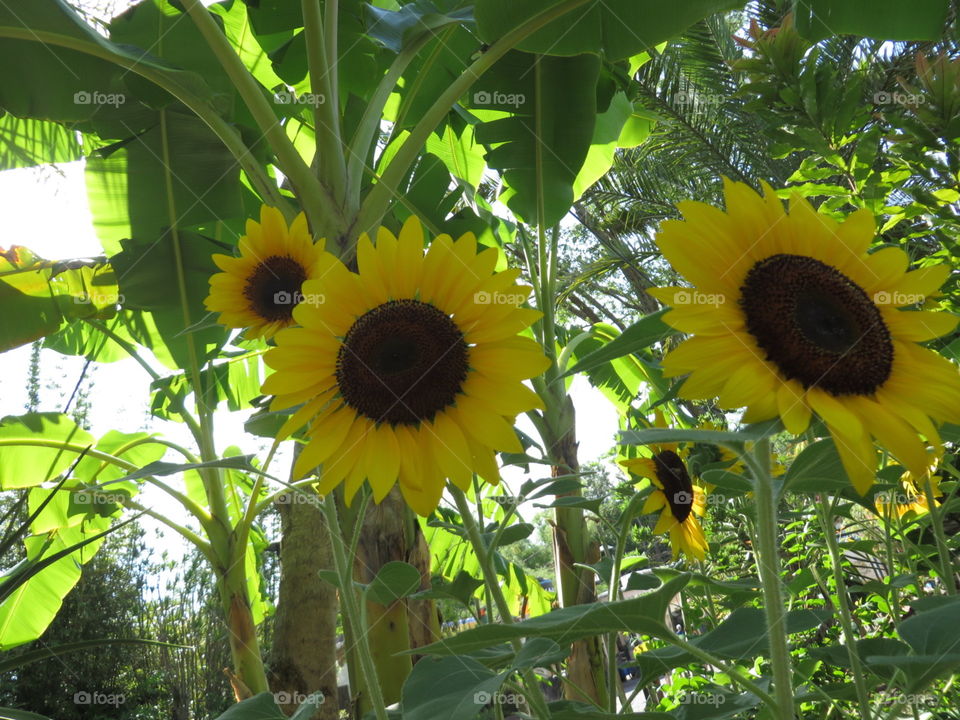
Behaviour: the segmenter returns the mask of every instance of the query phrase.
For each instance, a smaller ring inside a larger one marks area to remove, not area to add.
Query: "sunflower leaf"
[[[579,373],[585,373],[606,363],[647,348],[657,342],[678,332],[663,322],[662,317],[668,310],[664,309],[642,318],[622,332],[621,334],[598,349],[581,358],[575,365],[564,373],[563,377]]]

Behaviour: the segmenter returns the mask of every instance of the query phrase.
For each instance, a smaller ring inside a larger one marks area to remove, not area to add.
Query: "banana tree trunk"
[[[591,571],[576,567],[576,564],[593,564],[599,561],[599,545],[590,537],[582,508],[555,508],[554,535],[554,557],[560,607],[592,603],[596,600],[595,576]],[[608,700],[603,643],[599,636],[574,643],[568,661],[564,697],[571,700],[593,702],[605,708]],[[567,404],[570,415],[569,430],[553,444],[553,457],[552,476],[557,477],[579,472],[572,405]],[[579,496],[581,491],[577,490],[567,496]]]
[[[292,714],[309,694],[319,691],[323,693],[324,701],[311,716],[311,720],[335,720],[339,717],[336,636],[338,602],[336,588],[320,579],[318,571],[332,569],[334,565],[324,516],[319,507],[311,503],[293,502],[303,496],[288,493],[278,504],[281,521],[282,538],[280,551],[281,575],[270,662],[270,686],[285,713]]]
[[[369,644],[385,702],[389,705],[400,701],[402,685],[412,670],[413,657],[397,654],[435,641],[439,636],[439,626],[433,602],[401,600],[390,605],[366,602],[366,628]],[[405,504],[399,491],[395,488],[379,505],[369,504],[365,518],[352,517],[349,509],[345,510],[344,534],[349,536],[356,522],[362,522],[354,565],[354,580],[364,584],[369,583],[386,563],[393,561],[407,562],[420,569],[423,588],[429,587],[430,556],[416,517]],[[354,717],[360,717],[371,709],[368,694],[355,680],[358,676],[353,658],[347,657],[351,670],[351,685],[354,690]]]

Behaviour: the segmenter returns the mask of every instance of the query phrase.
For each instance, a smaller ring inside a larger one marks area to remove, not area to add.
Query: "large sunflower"
[[[364,234],[358,244],[358,275],[329,254],[323,254],[320,278],[305,282],[304,293],[325,297],[324,303],[298,305],[293,316],[301,327],[285,329],[276,335],[277,347],[266,354],[265,362],[277,371],[264,382],[263,392],[277,395],[270,407],[276,411],[303,403],[281,430],[281,438],[308,422],[307,441],[293,471],[300,478],[322,464],[319,489],[324,494],[343,481],[348,501],[367,478],[378,503],[398,481],[406,501],[418,514],[427,515],[437,507],[447,478],[466,490],[475,472],[493,484],[500,479],[494,451],[523,451],[512,426],[516,415],[542,405],[540,398],[521,381],[541,374],[549,363],[536,342],[519,334],[540,316],[536,310],[521,307],[531,289],[514,285],[520,270],[494,271],[499,251],[489,248],[478,253],[475,237],[469,233],[455,241],[442,234],[423,253],[423,232],[417,218],[406,221],[397,240],[385,227],[378,231],[376,248]]]
[[[671,287],[651,291],[664,303],[673,306],[663,319],[674,327],[692,336],[664,358],[664,373],[671,377],[690,373],[679,393],[685,399],[719,398],[720,408],[747,407],[744,419],[750,423],[780,416],[789,432],[803,433],[814,411],[826,422],[849,478],[861,495],[873,484],[876,459],[873,437],[915,474],[922,475],[928,459],[920,434],[940,449],[935,422],[960,419],[960,376],[950,361],[916,344],[952,332],[958,318],[942,312],[906,310],[934,295],[950,273],[948,265],[930,266],[908,272],[908,256],[897,247],[866,253],[875,235],[873,216],[865,209],[853,213],[841,224],[816,212],[804,199],[794,196],[788,213],[768,185],[763,198],[746,185],[726,181],[726,212],[694,201],[679,204],[686,221],[665,221],[656,241],[671,265],[694,284],[695,288]]]
[[[632,473],[650,480],[655,486],[641,510],[641,515],[662,511],[653,532],[657,534],[669,533],[672,555],[675,560],[682,551],[689,557],[704,560],[708,546],[703,530],[697,518],[705,515],[706,497],[704,490],[692,481],[677,443],[650,444],[652,457],[642,457],[625,460],[619,463]],[[655,423],[656,427],[665,427],[664,417],[657,411]]]
[[[318,276],[318,261],[323,251],[323,243],[313,244],[304,214],[298,214],[289,227],[278,209],[264,205],[261,209],[260,223],[248,218],[244,234],[239,241],[240,257],[217,254],[212,258],[221,271],[210,278],[211,292],[204,302],[208,310],[220,313],[219,323],[230,327],[247,328],[246,337],[271,337],[280,329],[291,325],[294,306],[304,299],[301,290],[304,281]]]

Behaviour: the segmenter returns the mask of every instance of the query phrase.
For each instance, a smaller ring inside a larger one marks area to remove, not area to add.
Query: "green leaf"
[[[421,576],[419,570],[410,564],[399,561],[390,561],[381,567],[366,589],[367,600],[387,606],[391,605],[399,600],[412,594],[419,590],[421,582]]]
[[[518,44],[518,50],[565,56],[587,53],[601,54],[609,61],[624,59],[647,50],[681,33],[689,26],[709,15],[742,6],[746,3],[733,0],[691,0],[670,4],[654,0],[607,0],[602,3],[586,2],[580,7],[564,14]],[[565,0],[476,0],[475,13],[479,35],[486,43],[493,43],[542,11],[561,4]]]
[[[481,709],[492,700],[506,678],[507,673],[495,674],[470,657],[424,657],[417,662],[402,688],[402,707],[404,720],[472,720],[477,717]]]
[[[57,123],[29,118],[18,118],[9,114],[0,117],[0,170],[74,161],[83,158],[84,149],[77,137],[77,132]]]
[[[955,597],[935,608],[921,612],[901,622],[897,629],[899,634],[917,654],[933,655],[939,653],[957,652],[960,647],[960,598]]]
[[[621,140],[631,145],[639,144],[649,133],[652,122],[633,113],[634,109],[624,92],[616,92],[608,109],[597,116],[590,148],[583,165],[574,182],[574,200],[579,199],[583,193],[605,174],[612,166],[616,149],[621,146]],[[628,121],[630,125],[629,130],[623,138]]]
[[[565,700],[548,703],[551,720],[675,720],[674,716],[668,713],[656,712],[626,713],[612,713],[599,711],[595,705]]]
[[[52,478],[67,469],[76,458],[77,451],[53,447],[42,447],[19,444],[28,441],[41,441],[53,443],[69,443],[82,447],[95,444],[93,437],[67,416],[55,413],[35,413],[14,417],[7,417],[0,421],[0,489],[32,487]]]
[[[678,442],[703,443],[713,445],[737,445],[771,436],[782,429],[778,421],[770,421],[751,425],[740,431],[719,431],[691,430],[676,428],[654,428],[642,430],[620,431],[620,443],[626,445],[642,445]]]
[[[467,653],[516,638],[529,637],[549,638],[561,645],[603,633],[614,632],[640,633],[663,638],[669,633],[662,620],[671,599],[688,583],[689,576],[684,574],[664,584],[652,592],[634,599],[610,603],[598,603],[568,607],[512,625],[486,625],[465,631],[452,638],[445,639],[417,649],[416,653],[428,655],[449,655]]]
[[[278,706],[272,693],[264,692],[233,705],[225,712],[218,716],[216,720],[288,720]]]
[[[501,198],[520,218],[531,224],[537,223],[541,201],[544,209],[543,224],[549,227],[559,222],[572,205],[574,196],[573,185],[588,153],[596,120],[596,90],[600,67],[599,58],[593,55],[566,57],[537,56],[514,51],[508,53],[477,81],[471,99],[471,107],[507,111],[510,116],[481,123],[476,130],[477,141],[493,147],[485,154],[488,166],[500,171],[508,188]]]
[[[512,666],[518,669],[527,669],[541,667],[547,667],[553,664],[561,662],[569,656],[569,646],[562,647],[552,640],[545,638],[532,638],[523,644],[513,661]]]
[[[170,643],[147,639],[135,638],[100,638],[59,644],[52,646],[42,647],[38,649],[22,653],[11,659],[4,661],[0,661],[0,672],[19,671],[28,664],[51,658],[57,658],[69,653],[103,647],[126,645],[141,645],[193,650],[193,646]],[[0,720],[4,719],[3,710],[0,707]]]
[[[909,4],[896,0],[844,0],[840,2],[829,0],[798,0],[794,7],[796,26],[799,33],[810,40],[818,41],[832,36],[848,34],[871,37],[883,40],[938,40],[942,36],[950,3],[946,0],[913,0]]]
[[[0,322],[0,352],[19,346],[58,331],[66,321],[78,318],[106,318],[114,315],[119,300],[116,279],[112,267],[101,260],[68,261],[62,262],[43,260],[24,247],[12,246],[7,252],[0,252],[0,301],[5,310]]]
[[[391,50],[398,53],[404,48],[426,34],[433,35],[446,26],[452,24],[473,23],[472,7],[450,9],[446,12],[440,12],[434,3],[427,0],[415,0],[404,5],[397,11],[378,8],[373,4],[367,4],[368,13],[372,21],[368,28],[368,34]]]
[[[414,597],[433,598],[447,597],[457,600],[464,605],[469,606],[472,598],[478,589],[484,585],[483,581],[475,578],[465,571],[461,570],[452,582],[440,575],[435,576],[432,580],[430,589],[415,594]]]
[[[802,451],[791,464],[784,477],[783,490],[803,492],[818,491],[828,491],[837,492],[849,486],[849,482],[832,439],[824,439],[811,444]]]
[[[27,711],[14,708],[0,707],[0,720],[51,720],[48,717]]]
[[[661,318],[668,310],[664,309],[642,318],[623,331],[620,335],[608,342],[598,349],[581,358],[575,365],[564,373],[564,377],[578,373],[587,372],[603,364],[624,356],[638,352],[678,332],[664,323]]]

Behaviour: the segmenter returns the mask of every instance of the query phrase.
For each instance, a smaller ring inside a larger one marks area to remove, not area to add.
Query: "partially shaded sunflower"
[[[278,330],[293,324],[293,309],[303,298],[301,290],[304,281],[318,276],[318,261],[323,251],[323,243],[313,244],[304,214],[299,214],[289,226],[278,209],[264,205],[261,209],[260,223],[248,218],[244,234],[239,241],[240,257],[215,254],[212,259],[222,271],[210,277],[211,292],[204,302],[207,310],[220,313],[219,322],[227,327],[246,328],[247,338],[272,337]]]
[[[665,222],[656,240],[664,256],[695,288],[670,287],[650,291],[663,302],[673,306],[663,319],[672,326],[692,336],[663,359],[666,376],[689,375],[679,393],[687,399],[719,398],[720,408],[747,408],[744,418],[748,423],[780,416],[790,432],[803,433],[814,411],[826,422],[848,475],[861,495],[872,485],[877,461],[873,437],[911,471],[921,475],[926,465],[926,448],[919,435],[941,448],[935,422],[960,419],[960,376],[951,362],[916,344],[953,331],[958,319],[947,313],[904,309],[933,295],[951,272],[946,264],[908,271],[908,256],[893,246],[867,254],[875,234],[873,215],[860,209],[840,224],[816,212],[804,199],[794,196],[788,213],[768,185],[763,198],[746,185],[725,181],[726,211],[692,201],[678,205],[686,220]]]
[[[653,532],[657,534],[669,533],[672,555],[675,560],[681,552],[692,558],[704,560],[708,546],[703,530],[697,518],[705,515],[706,499],[704,489],[693,483],[676,443],[649,444],[653,457],[641,457],[620,461],[621,465],[634,474],[649,479],[655,487],[641,510],[642,515],[662,511]],[[666,426],[663,416],[657,411],[655,424],[658,428]]]
[[[875,500],[875,505],[880,516],[890,519],[894,517],[901,518],[910,513],[921,515],[928,513],[930,509],[925,490],[925,483],[929,477],[934,502],[939,506],[937,499],[940,495],[940,478],[935,473],[935,462],[928,474],[918,477],[906,470],[901,476],[898,490],[890,493],[877,493]]]
[[[447,477],[464,490],[470,486],[474,472],[492,484],[500,479],[494,451],[523,451],[512,425],[517,414],[542,406],[540,398],[521,381],[541,374],[549,364],[536,341],[518,335],[541,315],[521,306],[531,288],[514,285],[520,270],[494,271],[499,251],[489,248],[478,253],[475,237],[469,233],[454,241],[447,235],[437,237],[424,255],[422,226],[415,217],[405,222],[398,239],[381,227],[375,247],[364,234],[358,244],[358,275],[329,254],[323,254],[319,279],[306,281],[303,293],[324,297],[325,303],[298,305],[293,316],[301,327],[285,329],[276,335],[277,347],[266,354],[265,362],[276,371],[263,384],[263,392],[276,395],[270,408],[277,411],[303,403],[281,430],[281,438],[308,422],[307,443],[293,468],[298,479],[322,464],[319,489],[324,494],[343,481],[348,502],[367,478],[378,503],[398,481],[406,502],[422,516],[437,508]]]

